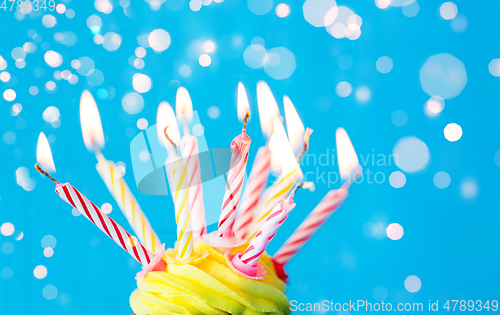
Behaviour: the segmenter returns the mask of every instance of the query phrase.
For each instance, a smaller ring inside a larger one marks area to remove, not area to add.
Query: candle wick
[[[242,133],[245,134],[246,132],[247,125],[248,119],[250,115],[250,111],[247,111],[243,120],[243,124]]]
[[[305,132],[304,139],[304,146],[300,153],[297,156],[297,162],[301,162],[300,161],[305,152],[308,150],[309,146],[309,140],[311,133],[312,135],[313,130],[309,128],[307,128]]]
[[[173,147],[177,157],[180,163],[180,156],[178,152],[177,146],[174,141],[170,138],[167,132],[167,129],[171,126],[167,125],[164,129],[164,133],[167,140],[171,143]]]
[[[290,193],[288,198],[291,200],[292,199],[293,199],[295,194],[299,188],[303,188],[303,187],[306,183],[307,182],[302,182],[298,184],[297,184]]]
[[[42,169],[40,168],[38,164],[35,164],[35,168],[38,169],[36,170],[47,177],[57,185],[57,184],[61,184],[56,180],[52,177],[52,176]]]

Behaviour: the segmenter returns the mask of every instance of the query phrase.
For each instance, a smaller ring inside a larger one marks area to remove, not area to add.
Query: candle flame
[[[302,173],[287,139],[286,133],[282,124],[277,117],[274,117],[273,124],[273,133],[269,141],[269,148],[271,152],[271,163],[275,165],[279,163],[281,170],[283,176],[288,174],[294,171],[298,171],[298,178],[302,177]]]
[[[354,173],[358,171],[359,167],[359,163],[358,158],[349,137],[346,132],[343,128],[338,128],[336,132],[337,154],[338,158],[339,170],[341,178],[345,180],[351,177]]]
[[[94,151],[96,147],[100,148],[104,148],[104,138],[102,126],[100,117],[98,109],[95,101],[92,95],[88,90],[84,90],[81,96],[80,103],[80,119],[83,137],[85,145],[89,151]]]
[[[41,131],[38,139],[36,155],[37,163],[49,173],[55,173],[56,171],[50,146],[46,136]]]
[[[182,86],[178,88],[176,96],[176,115],[180,116],[184,116],[187,122],[191,122],[193,117],[193,107],[191,98],[187,89]]]
[[[265,137],[271,136],[273,129],[273,124],[274,117],[279,117],[279,111],[278,106],[274,97],[267,83],[263,81],[259,81],[257,84],[257,97],[259,114],[261,126],[262,131]]]
[[[289,141],[293,151],[297,153],[301,151],[304,145],[304,136],[305,128],[294,106],[289,97],[284,96],[284,104],[286,124],[288,135]]]
[[[249,103],[246,91],[244,86],[240,81],[238,84],[237,107],[237,109],[238,118],[241,122],[245,117],[246,115],[249,110]]]
[[[176,117],[172,108],[168,102],[164,101],[160,103],[157,112],[157,131],[159,142],[165,147],[170,150],[174,150],[172,146],[165,137],[164,130],[166,126],[169,126],[168,130],[168,134],[174,143],[180,143],[180,136],[178,127]]]

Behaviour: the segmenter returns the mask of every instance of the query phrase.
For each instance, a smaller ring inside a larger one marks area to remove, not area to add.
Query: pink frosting
[[[246,242],[243,240],[239,240],[233,235],[229,237],[220,236],[218,231],[214,231],[210,233],[205,234],[200,237],[201,242],[206,244],[217,249],[218,250],[223,253],[225,250],[235,248],[233,247],[238,247],[244,244]]]
[[[145,277],[149,272],[154,271],[165,271],[167,266],[167,264],[163,259],[163,258],[165,251],[165,244],[162,244],[158,250],[153,256],[153,258],[149,264],[145,265],[141,271],[137,273],[136,278],[136,279],[140,277]]]
[[[243,253],[239,251],[234,255],[228,250],[225,255],[227,262],[229,267],[239,274],[245,277],[258,280],[262,280],[267,273],[263,265],[259,264],[251,265],[245,264],[241,259]]]

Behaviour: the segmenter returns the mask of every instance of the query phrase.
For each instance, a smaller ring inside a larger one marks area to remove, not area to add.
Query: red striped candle
[[[242,262],[251,266],[255,265],[262,255],[270,242],[275,235],[279,228],[288,216],[289,212],[296,206],[291,198],[287,198],[286,200],[282,199],[280,201],[273,209],[260,229],[250,243],[245,252],[241,257]]]
[[[241,203],[241,207],[234,226],[235,233],[238,238],[243,239],[246,235],[252,222],[253,216],[258,204],[263,191],[266,186],[270,171],[270,163],[271,153],[267,146],[259,148],[253,164],[251,172],[247,181],[246,187],[244,191]]]
[[[343,204],[348,195],[348,185],[344,185],[339,189],[330,191],[292,234],[289,238],[273,257],[274,260],[283,266],[287,264],[300,250],[337,209]]]
[[[153,254],[147,250],[144,246],[137,241],[126,231],[113,220],[104,213],[94,204],[90,201],[82,194],[72,186],[69,183],[61,184],[36,165],[37,170],[51,179],[56,185],[56,193],[60,196],[62,200],[68,203],[79,211],[84,216],[112,239],[121,247],[140,263],[144,265],[149,264],[153,257]]]
[[[241,193],[244,176],[245,174],[249,148],[251,140],[246,133],[246,126],[248,117],[251,112],[247,112],[243,124],[243,129],[240,135],[233,139],[231,146],[232,154],[226,187],[220,218],[219,217],[218,232],[219,236],[226,238],[230,238],[234,236],[233,227]]]

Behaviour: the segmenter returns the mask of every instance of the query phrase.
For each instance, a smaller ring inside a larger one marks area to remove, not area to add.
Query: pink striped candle
[[[230,164],[230,168],[220,217],[218,227],[218,235],[227,239],[234,237],[233,228],[242,188],[248,157],[248,153],[251,141],[246,132],[247,120],[251,112],[247,112],[243,122],[243,129],[240,135],[233,139],[231,146],[232,155]]]
[[[348,189],[349,185],[347,181],[340,189],[330,191],[292,234],[289,238],[276,253],[272,259],[283,266],[287,264],[300,250],[337,209],[341,206],[348,196]]]
[[[185,133],[181,140],[181,155],[186,159],[185,162],[187,167],[188,175],[189,199],[191,210],[193,234],[194,241],[207,232],[205,218],[205,212],[203,198],[203,192],[201,180],[201,173],[199,157],[198,142],[195,136],[189,134],[189,128],[185,128]]]
[[[241,261],[246,264],[251,266],[255,265],[262,255],[270,242],[275,235],[279,228],[288,216],[289,212],[296,206],[291,198],[287,198],[286,200],[282,199],[279,202],[273,209],[260,229],[250,243],[245,252],[241,257]]]
[[[266,145],[265,147],[260,147],[255,158],[243,195],[240,210],[236,220],[234,228],[236,236],[240,239],[244,239],[252,222],[253,216],[258,204],[263,191],[266,186],[270,171],[270,166],[271,152]]]
[[[150,263],[153,258],[153,254],[146,249],[142,244],[137,241],[126,231],[113,220],[104,213],[94,204],[90,201],[82,194],[72,186],[69,183],[61,184],[51,177],[51,176],[36,165],[37,170],[52,180],[56,185],[56,193],[60,196],[62,200],[66,202],[75,208],[84,216],[112,239],[121,247],[140,263],[146,265]]]

